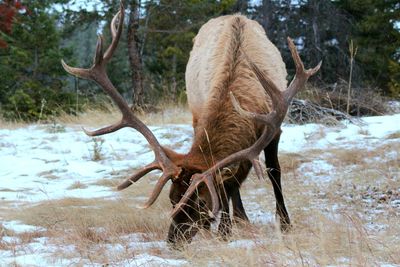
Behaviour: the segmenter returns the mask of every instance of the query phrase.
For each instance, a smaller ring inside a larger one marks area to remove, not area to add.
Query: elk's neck
[[[234,109],[229,96],[229,92],[232,92],[240,104],[244,109],[252,112],[263,113],[268,111],[268,100],[264,90],[260,84],[254,73],[250,70],[246,56],[243,51],[243,30],[245,25],[242,17],[235,17],[227,27],[230,27],[225,31],[229,33],[220,38],[220,43],[219,47],[224,48],[218,50],[222,55],[217,57],[222,59],[218,65],[209,86],[209,94],[198,121],[194,127],[195,132],[194,141],[189,156],[197,162],[201,162],[204,167],[208,168],[218,161],[236,152],[247,148],[253,144],[261,133],[262,126],[256,124],[253,120],[241,116]]]
[[[190,152],[191,156],[208,168],[224,158],[234,153],[251,146],[261,134],[263,125],[258,125],[254,120],[239,115],[235,110],[232,104],[228,92],[232,92],[244,110],[261,113],[267,111],[266,100],[264,90],[260,88],[259,82],[254,80],[253,73],[249,73],[247,66],[243,66],[244,62],[236,65],[233,77],[227,77],[231,81],[225,81],[224,86],[220,87],[216,86],[207,103],[205,110],[200,118],[194,128],[194,141]]]

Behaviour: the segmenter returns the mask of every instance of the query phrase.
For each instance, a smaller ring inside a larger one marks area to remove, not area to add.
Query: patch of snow
[[[0,266],[8,266],[12,265],[23,266],[49,266],[48,260],[55,248],[48,244],[48,238],[37,238],[34,242],[27,244],[19,245],[17,242],[13,251],[8,251],[0,250]]]
[[[132,260],[132,266],[176,266],[185,265],[189,263],[185,260],[173,259],[167,259],[152,255],[145,253],[144,254],[136,255]]]
[[[399,113],[400,111],[400,101],[389,101],[388,100],[387,105],[391,111],[395,113]]]
[[[9,229],[13,231],[14,233],[18,234],[26,232],[44,231],[47,229],[40,227],[34,226],[25,224],[19,221],[3,221],[1,224],[7,229]]]
[[[131,129],[123,129],[115,133],[108,135],[106,139],[99,139],[88,137],[79,129],[67,126],[62,132],[54,133],[49,132],[47,125],[36,125],[14,130],[0,129],[1,140],[0,145],[0,191],[0,199],[10,201],[38,202],[45,200],[69,197],[86,198],[109,198],[116,197],[117,193],[108,187],[91,185],[83,188],[73,189],[68,188],[76,181],[86,186],[120,171],[138,168],[153,161],[154,156],[143,136],[139,133]],[[192,132],[191,126],[185,125],[175,125],[168,127],[150,127],[161,143],[167,145],[180,144],[177,150],[181,152],[189,150]],[[92,160],[96,141],[101,159],[97,161]]]
[[[248,216],[251,223],[258,224],[266,225],[267,224],[275,223],[275,216],[272,212],[265,211],[265,208],[263,208],[257,203],[252,202],[254,201],[248,201],[252,203],[251,205],[246,205],[247,199],[248,198],[244,198],[243,201],[244,201],[244,205],[246,208],[246,212]]]
[[[248,239],[241,239],[243,240],[238,240],[232,241],[228,243],[228,247],[237,248],[246,248],[250,249],[257,246],[257,245],[264,244],[265,244],[265,241],[260,240]]]
[[[301,173],[303,177],[312,177],[312,181],[310,178],[310,182],[317,183],[321,183],[321,182],[326,184],[332,181],[334,172],[335,169],[333,165],[330,164],[324,160],[313,160],[315,161],[302,163],[298,169],[300,173]]]
[[[396,133],[400,131],[400,114],[391,115],[360,118],[360,125],[346,122],[342,125],[330,127],[316,124],[296,125],[290,125],[284,124],[282,128],[283,131],[279,145],[281,151],[287,153],[297,153],[309,149],[326,149],[332,147],[340,148],[363,147],[373,144],[378,144],[390,142],[384,138],[392,133]],[[313,138],[313,135],[317,135],[318,138]]]

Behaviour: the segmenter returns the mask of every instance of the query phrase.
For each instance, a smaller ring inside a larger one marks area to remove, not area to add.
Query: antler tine
[[[157,199],[166,183],[171,179],[171,174],[165,173],[159,179],[147,202],[140,207],[140,208],[145,209],[151,206],[155,201]]]
[[[252,112],[247,111],[242,108],[235,97],[232,92],[229,92],[232,104],[236,111],[241,115],[245,117],[251,118],[264,124],[268,125],[273,118],[275,115],[276,117],[276,112],[275,110],[267,114],[260,114]]]
[[[251,161],[257,176],[260,179],[258,180],[263,180],[264,178],[262,168],[258,157],[256,158],[255,158]]]
[[[125,180],[124,182],[119,185],[118,186],[117,188],[119,191],[124,189],[128,187],[139,180],[142,177],[148,173],[152,171],[160,168],[159,164],[155,161],[153,161],[153,162],[149,164],[142,168],[138,171]]]
[[[111,58],[115,50],[118,45],[119,40],[122,33],[124,18],[125,14],[124,7],[122,1],[120,3],[120,9],[118,13],[113,17],[110,27],[111,28],[112,42],[111,44],[106,51],[104,57],[104,61],[108,62]],[[119,22],[118,27],[115,26],[116,22],[119,17]]]
[[[193,174],[190,185],[181,199],[176,205],[171,214],[172,218],[186,205],[190,198],[197,189],[200,184],[204,182],[209,190],[211,196],[212,206],[212,212],[213,216],[217,215],[219,208],[219,200],[217,192],[215,187],[214,180],[214,174],[210,169],[204,173],[198,174]]]
[[[65,71],[66,71],[72,75],[76,76],[80,78],[86,79],[90,79],[90,74],[89,76],[88,70],[80,68],[72,67],[65,63],[66,62],[62,59],[61,58],[61,63]]]
[[[304,71],[304,65],[299,55],[296,47],[293,41],[290,37],[287,37],[287,40],[290,51],[295,64],[296,72],[297,73],[305,72]]]
[[[101,35],[98,38],[94,60],[92,67],[88,69],[69,67],[62,59],[62,64],[65,70],[71,74],[86,79],[95,81],[111,98],[115,102],[122,114],[122,118],[118,123],[93,131],[88,131],[84,129],[85,133],[90,136],[98,136],[114,132],[125,127],[132,127],[142,134],[150,145],[155,155],[155,160],[133,175],[118,187],[119,190],[123,189],[135,182],[148,173],[156,169],[162,170],[163,174],[145,206],[148,207],[156,200],[162,188],[168,180],[176,176],[180,173],[180,169],[168,158],[158,140],[147,126],[134,115],[128,104],[111,82],[106,71],[106,65],[111,58],[117,47],[122,31],[124,16],[124,8],[121,1],[120,10],[114,17],[111,23],[112,42],[103,55],[103,39]],[[119,19],[118,27],[115,25]]]
[[[260,82],[264,89],[271,99],[272,105],[272,110],[275,110],[280,108],[283,101],[283,97],[281,92],[273,81],[265,76],[264,72],[260,70],[258,66],[252,62],[249,62],[250,66]]]
[[[86,130],[83,126],[82,129],[85,133],[87,135],[92,137],[97,136],[98,136],[114,132],[126,126],[125,123],[120,121],[120,122],[117,123],[109,126],[104,127],[100,129],[93,131]]]
[[[110,29],[112,37],[113,39],[117,34],[117,27],[115,26],[116,22],[116,21],[118,18],[120,12],[118,12],[113,18],[110,25]]]
[[[288,41],[288,45],[291,52],[292,57],[294,61],[296,69],[296,73],[294,78],[287,89],[284,93],[285,100],[288,104],[289,105],[294,96],[302,89],[309,78],[310,77],[316,73],[320,68],[322,64],[322,61],[319,62],[317,66],[311,69],[305,70],[304,65],[300,57],[292,39],[288,37],[287,39]]]
[[[97,66],[102,64],[103,60],[103,44],[104,40],[102,35],[98,35],[98,38],[96,46],[95,54],[93,60],[93,66]]]

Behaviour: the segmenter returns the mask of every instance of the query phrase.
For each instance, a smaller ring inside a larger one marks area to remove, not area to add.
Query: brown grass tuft
[[[88,187],[87,185],[80,182],[80,181],[76,181],[68,187],[67,190],[82,189],[84,189]]]
[[[386,138],[387,139],[400,139],[400,131],[393,133],[388,135]]]

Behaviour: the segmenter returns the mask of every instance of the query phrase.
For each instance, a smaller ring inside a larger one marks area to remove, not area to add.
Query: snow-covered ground
[[[112,179],[115,174],[140,167],[153,160],[153,154],[144,138],[132,129],[124,129],[100,138],[87,137],[78,126],[42,125],[33,125],[27,127],[12,129],[0,129],[0,202],[3,210],[10,209],[24,205],[33,205],[42,201],[60,199],[68,197],[113,199],[118,197],[120,193],[109,187],[94,184],[100,179]],[[280,153],[297,153],[311,150],[336,148],[351,149],[359,148],[370,149],[378,146],[400,142],[400,114],[384,116],[363,118],[358,124],[345,123],[329,127],[317,124],[297,125],[284,125],[280,146]],[[1,242],[10,243],[15,242],[14,237],[1,233],[2,229],[11,230],[15,233],[45,230],[38,227],[27,225],[17,221],[9,221],[0,211],[0,266],[11,264],[26,266],[47,266],[48,258],[56,248],[49,244],[46,237],[37,238],[22,250],[2,250]],[[192,138],[192,130],[190,125],[165,125],[150,127],[163,145],[169,145],[181,152],[189,151]],[[323,184],[335,179],[335,167],[322,158],[299,166],[299,171],[305,173],[311,170],[315,173],[322,172],[326,174],[319,176]],[[134,257],[131,262],[121,262],[120,265],[140,266],[147,265],[178,265],[187,264],[186,260],[167,260],[154,255],[144,253]],[[253,205],[249,212],[251,222],[260,223],[273,220],[271,214],[263,212],[263,208]],[[72,259],[58,259],[57,265],[70,265],[79,262]],[[398,158],[400,153],[393,151],[383,156]],[[228,245],[236,246],[245,241],[237,240]],[[159,246],[166,247],[163,241]],[[386,137],[398,134],[392,138]]]

